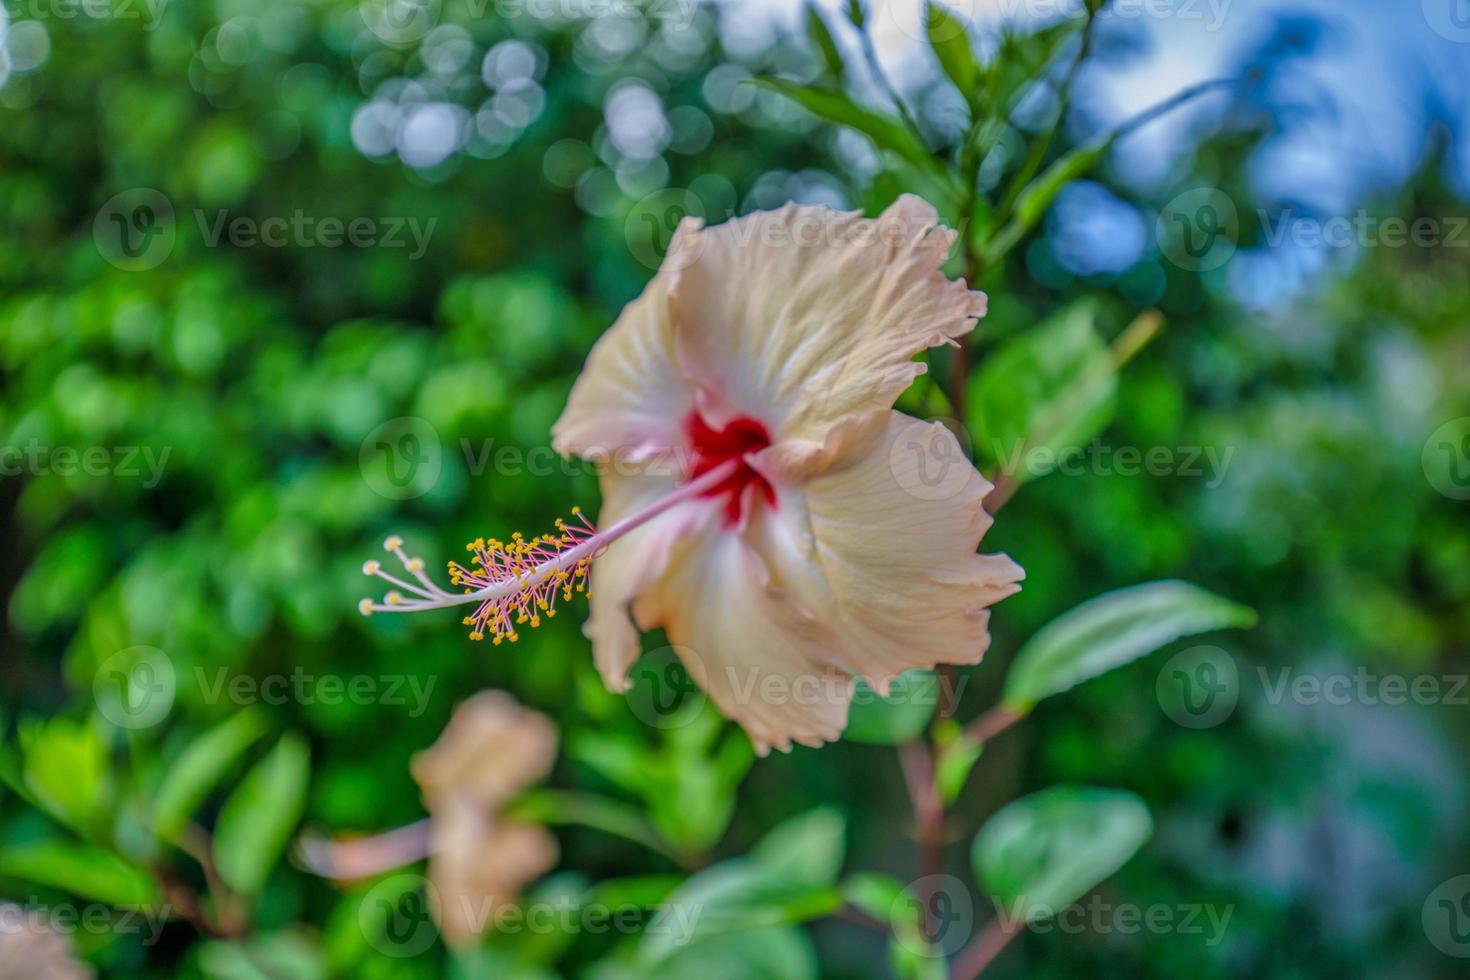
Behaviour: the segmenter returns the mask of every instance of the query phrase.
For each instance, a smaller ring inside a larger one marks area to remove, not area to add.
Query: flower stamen
[[[412,582],[386,572],[378,561],[364,562],[363,573],[393,585],[380,602],[366,597],[358,605],[364,617],[375,612],[415,612],[475,603],[475,610],[461,621],[475,641],[490,636],[495,644],[519,639],[518,625],[534,628],[555,615],[556,604],[587,590],[591,562],[616,540],[685,500],[699,497],[741,470],[743,459],[731,459],[698,476],[642,510],[600,531],[574,507],[571,521],[557,520],[555,534],[539,535],[528,541],[518,531],[507,541],[480,538],[465,546],[473,556],[469,567],[452,561],[447,565],[451,584],[463,590],[457,594],[440,587],[425,572],[423,559],[406,555],[401,537],[391,535],[384,543],[385,550],[393,554],[412,578]]]

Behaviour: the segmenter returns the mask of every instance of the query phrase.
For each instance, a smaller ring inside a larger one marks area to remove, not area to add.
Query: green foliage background
[[[548,432],[589,347],[649,277],[671,206],[717,219],[813,187],[872,213],[907,188],[943,203],[932,178],[891,153],[866,177],[841,165],[829,126],[775,90],[722,93],[730,61],[819,90],[816,54],[798,37],[738,58],[720,50],[713,11],[699,6],[682,35],[640,18],[644,37],[623,54],[587,24],[443,11],[471,52],[462,59],[374,38],[354,3],[170,3],[155,28],[131,19],[46,19],[49,58],[0,88],[0,441],[8,446],[168,448],[162,478],[34,472],[0,478],[0,578],[6,598],[0,678],[8,789],[0,790],[0,895],[43,904],[147,896],[162,870],[198,888],[197,867],[147,838],[140,813],[188,744],[243,709],[208,692],[217,678],[407,676],[431,688],[425,705],[255,704],[232,779],[269,751],[310,757],[303,823],[329,831],[389,829],[424,815],[407,760],[437,737],[456,702],[484,687],[503,687],[558,721],[564,745],[553,783],[639,811],[695,865],[738,857],[780,822],[826,805],[846,819],[844,869],[914,878],[910,807],[893,749],[854,741],[754,762],[741,735],[713,718],[662,731],[601,687],[570,611],[510,648],[469,644],[453,616],[360,618],[361,564],[392,531],[434,562],[478,535],[545,529],[573,503],[596,505],[595,474],[546,453]],[[1432,888],[1466,869],[1463,710],[1450,706],[1304,708],[1268,702],[1265,679],[1284,667],[1444,677],[1463,674],[1470,615],[1470,529],[1463,504],[1434,491],[1420,464],[1425,439],[1442,423],[1470,412],[1467,256],[1453,251],[1380,250],[1292,309],[1249,315],[1226,300],[1222,276],[1189,274],[1152,252],[1123,277],[1038,274],[1035,226],[983,272],[992,307],[973,349],[974,405],[1003,407],[1060,365],[1056,347],[1010,348],[1005,374],[984,378],[992,354],[1083,299],[1108,343],[1146,306],[1163,313],[1163,331],[1126,366],[1082,441],[1234,450],[1220,486],[1176,475],[1050,474],[1022,485],[984,543],[1027,568],[1026,589],[997,609],[987,663],[962,671],[961,722],[999,698],[1008,662],[1037,629],[1087,598],[1138,582],[1182,577],[1257,610],[1256,629],[1210,637],[1240,665],[1241,707],[1221,726],[1195,731],[1171,722],[1155,695],[1162,655],[1137,661],[1039,705],[1029,719],[988,746],[949,817],[964,842],[1008,799],[1061,782],[1128,788],[1150,805],[1154,838],[1102,891],[1111,903],[1230,906],[1228,936],[1027,933],[994,966],[996,976],[1451,976],[1454,963],[1426,943],[1419,910]],[[172,922],[154,946],[129,935],[78,935],[77,943],[108,976],[355,976],[624,975],[640,937],[581,934],[491,942],[482,955],[379,956],[358,925],[361,900],[268,855],[244,943],[205,939],[189,922]],[[544,107],[511,140],[480,140],[428,170],[364,156],[352,143],[353,114],[392,78],[474,110],[490,94],[477,72],[484,51],[514,37],[539,51]],[[705,949],[705,975],[882,976],[892,967],[883,937],[836,918],[734,934]],[[434,221],[428,250],[210,245],[206,227],[220,211],[257,219],[306,214]],[[139,645],[164,650],[180,681],[167,721],[131,734],[98,717],[92,679],[111,656]],[[139,186],[159,190],[175,208],[174,248],[157,268],[131,272],[106,260],[93,235],[94,218],[114,194]],[[660,168],[613,170],[602,108],[610,90],[643,79],[688,125]],[[608,880],[677,881],[679,865],[617,836],[576,824],[558,827],[563,869],[538,887],[571,894]],[[382,422],[404,415],[428,420],[445,450],[439,481],[412,500],[385,497],[363,443]],[[1251,200],[1240,174],[1254,134],[1231,129],[1205,140],[1180,188],[1210,174],[1240,203]],[[1429,166],[1411,188],[1372,205],[1383,214],[1442,215],[1458,207]],[[944,415],[946,360],[901,405],[916,415]],[[194,818],[221,831],[230,808],[212,791]],[[36,872],[49,846],[81,849]],[[945,870],[971,882],[961,846]],[[478,474],[473,456],[510,448]],[[1044,161],[1072,151],[1063,130]]]

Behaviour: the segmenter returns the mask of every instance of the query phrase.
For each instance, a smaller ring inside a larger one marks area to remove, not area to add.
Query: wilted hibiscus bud
[[[458,948],[468,947],[496,927],[496,917],[515,900],[525,885],[555,865],[558,854],[555,839],[540,826],[506,818],[502,811],[521,792],[546,777],[554,763],[558,732],[547,716],[525,708],[504,692],[484,691],[460,705],[437,742],[413,759],[411,770],[430,816],[426,821],[372,837],[333,841],[305,840],[299,853],[308,868],[323,876],[343,880],[361,879],[428,858],[429,902],[444,941]]]
[[[540,826],[504,819],[498,810],[513,797],[548,774],[554,762],[558,734],[548,717],[524,708],[502,692],[485,691],[460,705],[440,739],[412,762],[412,772],[431,816],[429,873],[431,906],[444,939],[452,946],[465,947],[494,925],[495,916],[519,894],[524,885],[554,866],[559,852],[554,838]]]
[[[89,980],[95,975],[93,970],[74,958],[70,942],[52,929],[39,917],[12,903],[0,903],[0,980]]]
[[[955,237],[926,202],[906,195],[876,218],[794,205],[705,228],[692,219],[681,225],[659,272],[595,347],[552,434],[556,449],[600,464],[603,507],[600,522],[561,523],[550,536],[471,543],[472,567],[449,566],[458,595],[441,589],[389,539],[414,581],[389,576],[374,561],[365,569],[399,587],[382,602],[363,600],[363,613],[472,605],[471,636],[516,640],[520,624],[534,626],[590,581],[594,588],[587,631],[604,683],[621,691],[640,652],[639,631],[662,627],[696,681],[726,714],[744,726],[759,751],[836,740],[845,727],[855,677],[884,693],[904,669],[978,663],[988,645],[988,607],[1018,589],[1023,572],[1010,558],[975,553],[991,518],[981,505],[991,487],[966,459],[952,433],[891,409],[900,394],[925,368],[914,355],[968,333],[985,310],[985,297],[940,272]]]

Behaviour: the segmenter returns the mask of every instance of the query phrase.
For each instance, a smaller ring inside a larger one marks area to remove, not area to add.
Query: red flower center
[[[684,428],[694,452],[692,480],[731,459],[741,459],[770,445],[771,440],[764,424],[749,416],[740,416],[730,421],[723,429],[714,430],[695,409],[686,419]],[[777,504],[777,493],[768,481],[743,461],[738,470],[702,495],[724,498],[724,516],[727,527],[739,524],[746,488],[754,483],[759,495],[774,509]]]

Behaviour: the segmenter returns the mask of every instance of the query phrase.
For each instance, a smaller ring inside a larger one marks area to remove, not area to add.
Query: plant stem
[[[956,957],[950,971],[950,980],[973,980],[1001,953],[1019,931],[1019,927],[1007,928],[1002,918],[991,920],[980,935],[963,949]]]
[[[968,726],[965,730],[965,735],[986,743],[1025,717],[1023,713],[1016,712],[1003,706],[999,705],[988,710]]]

